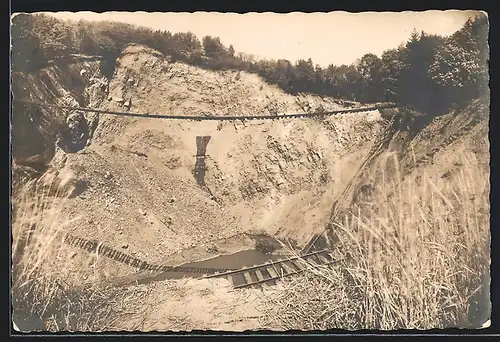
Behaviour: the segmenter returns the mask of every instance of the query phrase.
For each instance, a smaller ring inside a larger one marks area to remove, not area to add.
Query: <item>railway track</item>
[[[327,266],[335,263],[330,251],[326,250],[317,251],[297,256],[269,262],[255,266],[237,269],[208,268],[162,265],[155,265],[131,256],[96,241],[73,236],[69,234],[65,234],[63,241],[67,244],[114,260],[121,263],[134,267],[142,271],[148,271],[155,274],[170,272],[182,273],[188,275],[197,275],[199,279],[216,278],[227,278],[235,289],[240,288],[263,285],[275,285],[278,280],[304,272],[311,266]]]
[[[229,269],[201,268],[165,265],[159,265],[150,263],[122,252],[116,249],[103,244],[96,241],[74,236],[69,234],[65,234],[63,240],[68,245],[85,250],[90,253],[94,253],[127,265],[136,268],[141,271],[146,271],[162,273],[163,272],[178,272],[188,274],[210,274],[220,272],[233,271]]]
[[[391,104],[378,105],[367,107],[344,109],[333,111],[323,111],[315,113],[278,114],[274,115],[238,115],[234,116],[216,115],[205,115],[201,116],[183,115],[169,115],[146,113],[140,113],[113,111],[70,106],[63,106],[54,104],[33,102],[33,101],[13,99],[13,102],[28,105],[42,107],[55,108],[67,110],[96,113],[100,114],[121,116],[164,119],[177,120],[202,121],[236,121],[240,120],[244,121],[251,120],[272,120],[296,118],[305,118],[324,117],[334,115],[365,112],[383,109],[396,108],[400,107],[399,105]]]
[[[322,250],[295,257],[284,259],[246,268],[208,275],[204,275],[202,279],[215,278],[224,278],[230,281],[230,282],[235,289],[254,286],[269,285],[276,285],[276,282],[284,277],[296,275],[305,271],[312,266],[327,266],[336,262],[328,250]]]

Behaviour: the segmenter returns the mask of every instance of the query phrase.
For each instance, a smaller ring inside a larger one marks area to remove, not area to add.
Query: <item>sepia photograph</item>
[[[283,13],[153,12],[40,12],[11,14],[11,260],[12,329],[23,332],[251,332],[392,330],[461,328],[478,330],[490,327],[490,158],[489,19],[485,10],[447,10],[440,11]]]

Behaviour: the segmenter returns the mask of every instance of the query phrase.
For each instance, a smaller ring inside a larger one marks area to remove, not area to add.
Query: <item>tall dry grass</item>
[[[109,329],[122,312],[136,308],[141,302],[142,291],[129,292],[100,286],[97,275],[93,279],[92,274],[97,272],[88,262],[89,257],[87,253],[75,249],[63,243],[65,231],[68,227],[78,221],[79,216],[69,220],[61,214],[64,206],[74,189],[71,174],[67,173],[57,174],[48,171],[40,178],[26,183],[16,192],[17,196],[13,198],[12,251],[12,297],[14,317],[39,317],[38,321],[45,322],[45,328],[36,327],[28,327],[27,330],[82,331],[99,331]],[[19,327],[20,322],[16,322]]]
[[[490,263],[489,198],[489,173],[479,166],[473,154],[463,154],[455,172],[444,178],[440,175],[416,171],[404,177],[399,174],[400,167],[397,158],[391,156],[382,170],[380,181],[371,202],[358,206],[340,222],[335,223],[332,245],[339,262],[330,268],[313,267],[301,277],[282,281],[282,288],[266,292],[264,325],[278,330],[291,329],[420,329],[479,326],[489,318],[489,267]],[[389,175],[384,170],[391,170]]]

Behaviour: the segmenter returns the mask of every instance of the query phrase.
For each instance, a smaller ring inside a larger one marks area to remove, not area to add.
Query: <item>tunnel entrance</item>
[[[196,161],[194,171],[194,176],[199,186],[205,186],[205,179],[206,163],[205,165],[206,149],[208,144],[212,136],[197,136],[196,139],[197,152],[196,155]]]

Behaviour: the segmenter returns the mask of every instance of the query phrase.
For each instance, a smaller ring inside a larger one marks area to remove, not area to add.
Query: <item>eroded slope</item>
[[[373,112],[335,116],[322,120],[305,119],[243,122],[195,122],[107,116],[101,116],[91,144],[78,153],[56,155],[61,164],[75,172],[76,177],[88,185],[86,191],[66,203],[61,219],[82,217],[68,229],[76,235],[91,237],[115,248],[120,248],[152,262],[162,261],[170,254],[194,246],[207,246],[221,239],[245,233],[264,233],[281,238],[288,238],[300,247],[306,244],[312,234],[322,230],[328,219],[333,202],[366,154],[383,123],[379,113]],[[118,60],[115,73],[109,84],[109,97],[101,103],[100,109],[185,115],[215,114],[220,115],[235,113],[243,114],[294,113],[320,109],[333,110],[341,108],[335,101],[307,95],[294,97],[266,84],[256,76],[243,73],[206,71],[179,63],[172,63],[158,53],[142,47],[130,46]],[[197,136],[210,136],[206,154],[205,186],[199,186],[194,175]]]

